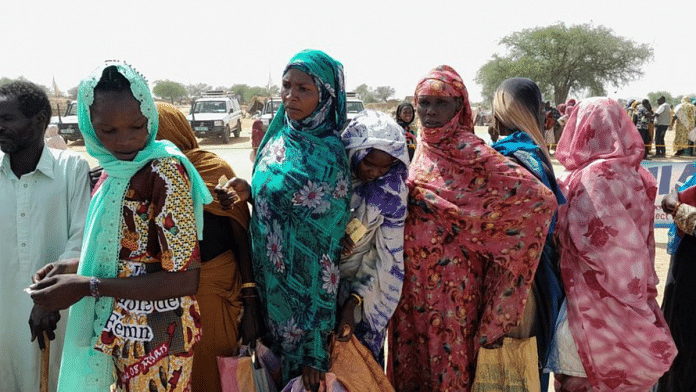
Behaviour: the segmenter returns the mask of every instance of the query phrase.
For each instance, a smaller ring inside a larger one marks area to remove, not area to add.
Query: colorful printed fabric
[[[688,136],[689,131],[695,127],[695,106],[689,101],[688,97],[683,97],[680,104],[675,107],[675,115],[677,119],[674,123],[675,137],[673,144],[674,151],[677,151],[685,149],[689,147],[688,144],[689,141]]]
[[[171,142],[155,141],[158,125],[158,114],[147,83],[142,76],[127,64],[119,62],[106,62],[81,82],[78,95],[78,120],[88,153],[96,158],[107,174],[94,194],[88,210],[78,274],[103,278],[116,278],[119,268],[119,247],[123,232],[120,231],[126,192],[133,176],[144,167],[156,159],[174,157],[179,160],[187,172],[189,179],[186,198],[192,201],[190,212],[194,212],[196,233],[201,236],[203,225],[203,205],[210,202],[212,198],[203,181],[187,158]],[[113,382],[114,365],[112,357],[94,349],[114,307],[114,298],[102,297],[96,300],[92,297],[85,297],[70,308],[59,380],[59,391],[106,391]],[[89,109],[94,99],[94,89],[107,67],[113,67],[129,80],[132,94],[139,102],[143,114],[148,120],[148,142],[132,161],[121,161],[114,157],[100,142],[92,126]]]
[[[174,158],[169,157],[152,161],[132,177],[124,200],[118,271],[118,278],[126,278],[148,274],[163,270],[170,272],[185,271],[194,268],[200,268],[200,255],[193,216],[193,207],[188,192],[190,186],[182,165]],[[192,296],[156,301],[144,301],[116,298],[112,313],[103,329],[95,348],[112,356],[118,369],[122,362],[144,374],[148,368],[159,369],[158,361],[174,354],[189,354],[201,336],[201,323],[199,307]],[[123,372],[117,379],[116,385],[119,390],[138,390],[137,385],[142,384],[142,377],[133,377],[133,372]],[[187,368],[174,374],[178,368],[163,367],[164,371],[150,372],[150,376],[170,380],[179,378],[181,372],[188,373],[184,377],[189,378],[192,364],[188,363]]]
[[[615,101],[607,98],[584,99],[571,114],[556,152],[557,159],[568,169],[567,177],[558,180],[568,200],[559,210],[557,233],[561,255],[561,272],[567,296],[569,325],[589,381],[596,391],[647,391],[668,368],[676,354],[676,349],[656,301],[658,280],[654,267],[653,202],[657,191],[655,179],[640,164],[644,151],[642,140],[632,121]]]
[[[498,153],[474,135],[468,95],[460,76],[450,66],[441,66],[435,69],[420,82],[416,91],[416,103],[419,95],[436,95],[446,91],[463,99],[463,108],[443,128],[423,128],[407,182],[410,189],[404,241],[405,273],[402,297],[395,312],[389,353],[392,380],[397,391],[470,390],[474,378],[476,354],[480,346],[494,343],[518,325],[522,315],[556,204],[553,194],[530,173]]]
[[[386,114],[370,110],[366,110],[357,115],[340,136],[346,148],[353,175],[353,190],[351,202],[351,218],[357,218],[368,229],[366,234],[355,244],[350,255],[342,257],[340,264],[341,278],[341,292],[338,303],[342,305],[351,293],[356,293],[363,298],[361,321],[356,324],[356,335],[372,352],[376,359],[381,358],[386,334],[386,327],[398,303],[403,283],[403,248],[404,222],[407,212],[406,204],[408,189],[405,182],[408,172],[409,159],[403,130],[393,119]],[[371,182],[363,183],[357,178],[356,172],[360,163],[374,148],[387,153],[396,159],[387,173]]]
[[[139,373],[132,377],[126,375],[131,374],[132,370],[141,367],[142,358],[134,358],[121,360],[116,363],[116,375],[118,380],[127,378],[129,382],[129,389],[123,389],[119,387],[115,390],[157,392],[161,391],[174,392],[190,392],[191,388],[191,368],[193,360],[193,356],[177,355],[170,355],[155,359],[149,368],[154,370],[143,374]]]
[[[294,57],[285,69],[296,68],[313,77],[320,91],[320,101],[314,112],[301,122],[289,119],[282,104],[262,141],[255,163],[252,180],[253,213],[250,228],[254,258],[254,268],[260,296],[266,308],[270,348],[281,355],[284,382],[301,374],[303,366],[309,366],[326,372],[329,366],[328,339],[335,325],[341,242],[349,215],[350,177],[345,149],[338,136],[346,121],[345,95],[342,65],[321,51],[304,51]]]

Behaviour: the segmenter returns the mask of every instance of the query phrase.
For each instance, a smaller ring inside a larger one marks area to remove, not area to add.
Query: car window
[[[194,109],[194,113],[227,113],[226,103],[223,101],[201,101],[196,103]]]
[[[68,109],[66,116],[76,116],[77,114],[77,105],[75,104],[71,104],[71,105]]]
[[[356,113],[360,112],[365,109],[362,102],[347,102],[346,106],[347,106],[346,110],[350,113]]]

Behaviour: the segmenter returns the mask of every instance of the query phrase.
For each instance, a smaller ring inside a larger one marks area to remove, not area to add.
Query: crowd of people
[[[279,388],[294,382],[309,391],[323,390],[332,368],[331,341],[357,340],[396,391],[468,391],[482,387],[477,360],[481,351],[512,350],[511,341],[533,342],[533,380],[510,380],[500,368],[500,383],[517,382],[546,391],[551,382],[558,391],[690,391],[696,386],[693,305],[696,299],[689,262],[696,229],[696,176],[664,198],[663,210],[676,218],[669,245],[673,260],[662,310],[657,303],[653,223],[657,181],[640,164],[648,153],[647,140],[654,122],[657,155],[663,155],[667,118],[679,136],[693,128],[694,108],[686,99],[671,113],[661,97],[654,113],[646,100],[627,109],[607,97],[588,98],[549,108],[533,80],[517,77],[503,81],[492,101],[492,146],[476,136],[467,89],[457,71],[445,64],[430,70],[416,85],[413,103],[400,104],[394,117],[369,109],[347,122],[343,65],[322,51],[306,50],[294,55],[282,73],[281,105],[264,135],[257,129],[252,178],[237,178],[232,167],[214,153],[201,149],[184,115],[174,106],[155,102],[144,78],[128,63],[107,61],[80,83],[77,115],[87,151],[100,165],[91,173],[85,160],[46,133],[52,109],[43,90],[23,80],[0,87],[0,223],[4,264],[0,268],[0,384],[8,390],[37,391],[41,347],[52,341],[51,391],[221,391],[216,357],[238,356],[240,346],[263,344],[280,359]],[[551,161],[551,147],[566,172],[555,174]]]
[[[693,146],[696,139],[696,132],[690,134],[696,127],[696,118],[694,114],[696,110],[696,98],[682,97],[681,102],[673,109],[664,96],[659,96],[656,101],[657,109],[653,110],[652,105],[648,99],[637,100],[632,99],[627,102],[625,109],[629,117],[639,132],[644,144],[645,151],[643,159],[648,161],[652,158],[665,158],[667,145],[665,139],[666,132],[671,129],[675,131],[674,141],[672,146],[674,157],[687,156],[694,156],[695,152]],[[548,150],[554,149],[559,142],[565,125],[568,119],[567,111],[576,104],[576,99],[570,99],[565,103],[559,104],[555,109],[547,101],[546,108],[545,139]],[[652,154],[653,143],[655,147],[655,153]]]

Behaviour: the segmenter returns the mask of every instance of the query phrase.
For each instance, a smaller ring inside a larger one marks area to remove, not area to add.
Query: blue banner
[[[644,161],[640,164],[649,171],[657,181],[658,190],[655,202],[655,228],[668,228],[672,222],[672,217],[662,211],[661,202],[664,196],[670,193],[676,184],[682,186],[686,181],[690,177],[696,173],[696,167],[693,162],[666,162]]]

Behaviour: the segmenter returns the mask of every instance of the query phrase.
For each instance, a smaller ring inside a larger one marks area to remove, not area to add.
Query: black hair
[[[127,92],[132,94],[129,80],[122,74],[118,70],[115,66],[109,66],[104,69],[101,77],[94,89],[94,92]]]
[[[36,116],[43,111],[46,117],[43,129],[45,130],[49,123],[52,114],[51,105],[46,92],[39,86],[31,82],[19,80],[0,86],[0,95],[17,99],[19,104],[19,108],[23,115],[29,118]]]

